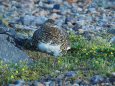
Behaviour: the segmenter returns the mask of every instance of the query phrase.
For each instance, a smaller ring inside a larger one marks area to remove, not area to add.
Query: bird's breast
[[[45,52],[54,56],[57,57],[61,55],[61,48],[60,50],[61,45],[59,44],[52,44],[51,42],[47,43],[40,42],[42,43],[38,43],[37,48],[39,50],[43,52]]]

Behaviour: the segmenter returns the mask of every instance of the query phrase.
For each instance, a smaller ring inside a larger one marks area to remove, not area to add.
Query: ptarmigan
[[[38,50],[42,52],[44,52],[54,56],[55,57],[57,57],[61,55],[67,51],[69,48],[70,50],[70,43],[68,39],[68,35],[66,31],[64,29],[60,28],[59,28],[55,25],[53,20],[52,19],[48,19],[41,28],[35,31],[33,35],[33,46]]]

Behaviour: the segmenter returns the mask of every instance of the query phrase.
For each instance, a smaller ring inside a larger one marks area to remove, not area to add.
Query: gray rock
[[[115,72],[111,72],[113,73],[111,75],[115,77]]]
[[[63,25],[64,21],[65,20],[59,19],[55,21],[56,25],[60,27]]]
[[[23,39],[26,38],[28,39],[32,37],[34,32],[35,32],[36,28],[37,27],[27,26],[19,26],[17,29],[17,33],[18,37],[23,38]]]
[[[112,86],[115,85],[115,77],[110,77],[109,80],[112,84]]]
[[[103,82],[105,80],[104,77],[100,76],[101,75],[96,75],[92,77],[90,81],[91,84],[99,84]]]
[[[81,78],[78,78],[75,82],[74,84],[81,85],[82,85],[83,81]]]
[[[50,86],[51,81],[47,81],[49,82],[44,82],[45,84],[45,86]]]
[[[65,81],[64,86],[71,86],[71,85],[70,81]]]
[[[110,43],[115,44],[115,36],[110,39]]]
[[[35,19],[35,16],[27,15],[25,15],[24,18],[24,25],[29,25],[33,23]]]
[[[40,25],[44,23],[47,19],[48,18],[44,16],[40,16],[35,18],[35,23],[36,25]]]
[[[10,84],[7,86],[16,86],[14,84]]]
[[[115,0],[96,0],[98,6],[101,6],[105,8],[114,8],[115,10]]]
[[[17,80],[12,83],[14,84],[10,84],[7,86],[30,86],[28,85],[27,84],[24,80]]]
[[[12,62],[13,63],[19,63],[20,61],[24,62],[23,61],[28,63],[29,62],[33,61],[22,51],[16,47],[12,44],[7,41],[6,38],[7,40],[7,36],[3,34],[0,34],[0,43],[1,41],[0,46],[0,59],[4,61],[6,63]]]
[[[115,36],[115,28],[110,28],[112,29],[108,29],[107,32],[111,34],[114,34]]]
[[[32,85],[33,86],[44,86],[44,84],[40,83],[42,82],[34,81]]]
[[[0,34],[6,33],[8,30],[8,28],[2,27],[0,27]]]
[[[108,0],[106,4],[106,8],[111,8],[115,9],[115,0]]]
[[[4,6],[0,5],[0,12],[3,13],[4,11]]]
[[[81,86],[78,84],[74,84],[71,86]]]
[[[96,13],[96,11],[97,13],[96,8],[89,8],[88,10],[92,13]]]
[[[50,85],[48,86],[55,86],[56,84],[56,82],[55,81],[51,81]]]
[[[25,81],[23,80],[17,80],[12,84],[19,85],[24,85],[25,83]]]
[[[1,19],[0,20],[0,33],[3,33],[9,31],[9,27],[8,29],[5,24],[2,22],[5,20]],[[1,17],[1,16],[0,15],[0,17]]]
[[[39,4],[39,6],[43,7],[44,5],[42,1],[40,1]]]
[[[75,77],[76,73],[74,71],[70,71],[66,73],[65,76],[66,77],[71,78]]]
[[[65,75],[63,74],[61,74],[57,76],[58,77],[56,78],[61,80],[65,78]]]
[[[113,84],[115,85],[115,72],[114,72],[110,74],[109,77],[109,81]]]

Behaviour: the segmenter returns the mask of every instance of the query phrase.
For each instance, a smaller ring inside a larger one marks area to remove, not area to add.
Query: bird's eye
[[[71,24],[73,25],[77,24],[75,23],[75,22]]]

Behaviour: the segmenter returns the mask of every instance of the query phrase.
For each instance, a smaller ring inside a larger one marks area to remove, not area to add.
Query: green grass
[[[66,55],[62,55],[64,56],[58,58],[58,64],[54,69],[52,63],[53,65],[54,58],[51,56],[39,52],[33,51],[28,50],[26,51],[29,56],[35,60],[34,64],[31,65],[31,67],[28,67],[25,63],[21,62],[20,64],[4,64],[1,60],[0,63],[0,84],[7,83],[12,82],[10,81],[22,79],[26,81],[31,80],[37,80],[41,78],[41,76],[48,75],[52,75],[50,76],[55,77],[59,75],[60,74],[53,72],[56,70],[60,70],[62,74],[68,71],[75,71],[77,74],[78,75],[74,78],[80,77],[84,78],[88,78],[95,74],[100,74],[105,75],[112,72],[115,72],[115,49],[114,45],[111,46],[105,39],[99,38],[98,37],[91,41],[88,41],[83,37],[81,35],[77,36],[72,33],[71,32],[70,39],[72,48],[68,51]]]

